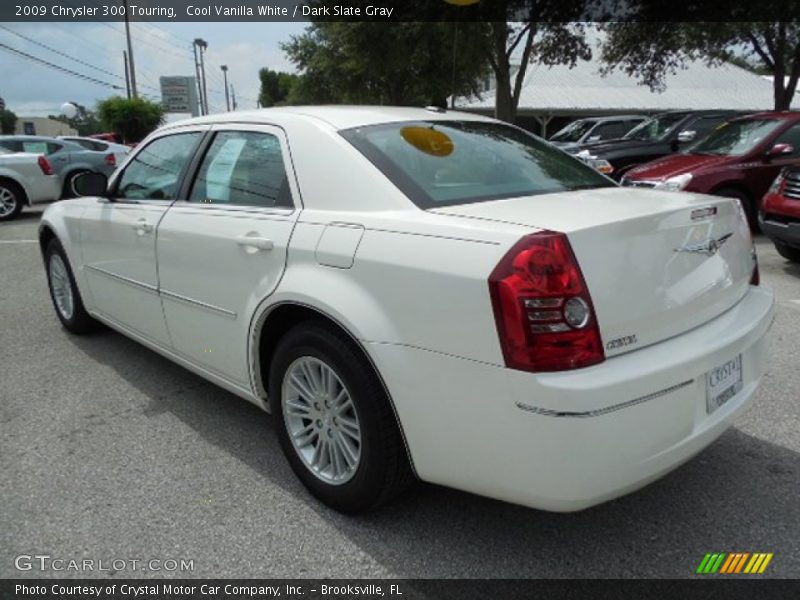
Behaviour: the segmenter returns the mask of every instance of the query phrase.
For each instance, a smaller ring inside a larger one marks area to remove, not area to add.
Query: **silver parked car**
[[[564,150],[570,152],[576,151],[583,144],[604,141],[621,138],[632,129],[648,119],[645,115],[616,115],[615,116],[584,118],[573,121],[552,136],[549,141]]]
[[[130,152],[132,147],[123,144],[115,143],[89,137],[77,136],[58,136],[57,139],[79,144],[86,149],[101,152],[110,152],[114,153],[118,165],[122,163]]]
[[[61,184],[61,197],[75,197],[74,180],[79,174],[87,172],[98,172],[110,177],[117,165],[117,160],[114,152],[101,152],[87,149],[80,145],[75,143],[43,136],[0,136],[0,147],[13,152],[23,152],[44,155],[50,163]]]

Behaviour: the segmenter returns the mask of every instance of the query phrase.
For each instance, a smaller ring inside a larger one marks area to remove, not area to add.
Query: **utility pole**
[[[228,82],[227,75],[228,69],[227,65],[221,65],[221,69],[223,73],[224,81],[225,93],[226,105],[226,109],[229,113],[231,110],[231,106],[228,87]]]
[[[196,73],[197,96],[198,100],[198,113],[201,115],[205,115],[203,97],[203,93],[198,55],[197,40],[194,40],[193,45],[194,61]]]
[[[130,85],[129,70],[127,52],[123,51],[124,70],[125,74],[126,89],[127,99],[131,99],[131,90]]]
[[[235,92],[233,84],[230,84],[230,89],[232,100],[232,110],[236,112],[237,106]]]
[[[130,83],[131,93],[134,98],[138,97],[135,74],[135,66],[133,50],[130,29],[128,5],[128,0],[123,0],[125,29],[127,41],[127,48],[128,60],[126,63],[129,69]]]
[[[204,53],[208,46],[207,42],[200,38],[196,38],[193,43],[199,51],[199,66],[202,84],[202,95],[203,114],[207,115],[209,111],[205,68],[204,61]]]

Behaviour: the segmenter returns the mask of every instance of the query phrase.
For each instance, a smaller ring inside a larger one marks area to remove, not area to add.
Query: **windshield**
[[[523,130],[499,123],[470,121],[423,121],[384,124],[340,131],[341,135],[362,153],[420,208],[428,208],[520,196],[535,195],[572,190],[615,186],[613,182],[579,160],[553,147]]]
[[[680,121],[686,116],[679,113],[677,114],[667,114],[656,117],[643,122],[635,127],[626,134],[622,139],[628,139],[644,141],[657,141],[661,139]]]
[[[596,124],[594,121],[580,120],[571,123],[559,131],[551,137],[551,141],[558,142],[579,142],[583,136],[590,131],[592,127]]]
[[[687,151],[687,153],[737,156],[746,154],[761,143],[769,135],[781,125],[782,121],[771,119],[740,120],[723,123],[702,140]]]

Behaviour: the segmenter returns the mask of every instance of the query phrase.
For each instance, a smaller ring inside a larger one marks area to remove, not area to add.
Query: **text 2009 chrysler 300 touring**
[[[415,478],[533,507],[558,511],[579,510],[638,488],[669,471],[711,443],[753,395],[763,371],[766,333],[773,316],[773,294],[759,287],[757,264],[746,219],[735,199],[622,188],[584,164],[520,129],[480,116],[424,109],[355,107],[293,107],[204,117],[164,127],[142,143],[108,183],[101,174],[85,174],[75,186],[85,197],[52,205],[43,216],[39,235],[57,317],[70,332],[84,333],[100,321],[273,413],[277,434],[294,471],[315,496],[339,510],[354,512],[374,507],[400,491]]]

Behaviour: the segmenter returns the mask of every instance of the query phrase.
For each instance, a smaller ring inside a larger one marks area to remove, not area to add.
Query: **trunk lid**
[[[562,232],[567,234],[591,294],[607,356],[613,356],[673,337],[709,321],[735,305],[747,292],[754,265],[749,229],[741,217],[736,200],[696,194],[617,188],[606,188],[493,201],[430,209],[431,213],[453,217],[492,221]],[[702,209],[716,209],[716,214],[704,217],[698,216]]]

